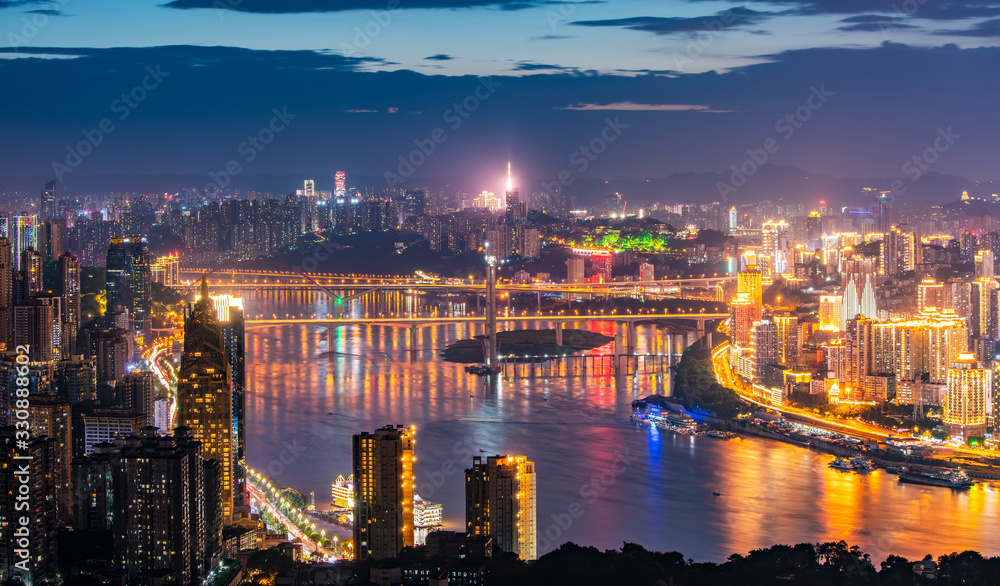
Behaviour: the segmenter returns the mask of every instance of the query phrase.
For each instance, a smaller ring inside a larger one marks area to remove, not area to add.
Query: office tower
[[[61,319],[62,327],[62,355],[67,357],[76,352],[76,340],[80,325],[80,268],[79,261],[71,254],[67,252],[58,256]]]
[[[778,362],[783,365],[790,366],[795,366],[797,362],[799,349],[801,346],[801,340],[798,317],[787,313],[780,315],[773,316],[773,320],[777,326],[779,346],[778,355]]]
[[[151,322],[151,263],[149,251],[145,237],[112,238],[108,249],[106,267],[107,320],[109,327],[125,329],[131,331],[141,345],[152,341]]]
[[[37,247],[36,232],[37,216],[22,213],[13,217],[11,226],[12,252],[12,257],[14,265],[14,270],[21,271],[21,254],[25,249]]]
[[[220,462],[221,487],[220,500],[224,523],[228,523],[233,513],[233,441],[232,394],[229,364],[226,358],[221,329],[213,303],[209,296],[207,281],[203,276],[200,299],[186,313],[184,329],[184,345],[177,385],[177,417],[179,425],[189,428],[194,437],[202,443],[202,455],[205,460],[214,459]]]
[[[0,428],[0,522],[0,579],[5,581],[16,576],[25,578],[20,569],[26,566],[28,570],[27,584],[57,583],[59,579],[57,562],[59,523],[56,494],[55,460],[57,452],[57,440],[49,437],[33,436],[25,447],[16,445],[14,427]],[[28,536],[17,535],[23,518],[27,519]],[[26,509],[20,488],[28,478]],[[19,550],[31,552],[27,561],[19,554]],[[22,471],[26,466],[28,470],[26,476]],[[28,541],[25,548],[22,538]]]
[[[39,224],[38,229],[38,249],[45,261],[49,261],[56,260],[59,254],[65,250],[66,224],[63,220],[51,220]]]
[[[821,214],[817,211],[812,211],[805,219],[805,231],[806,249],[810,251],[815,251],[821,249],[823,244],[822,239],[823,235]]]
[[[819,313],[820,329],[828,331],[841,331],[845,328],[846,319],[844,312],[843,295],[821,295],[820,300]]]
[[[994,278],[994,265],[993,252],[990,250],[979,250],[975,256],[975,278],[981,278],[990,279]]]
[[[785,272],[787,268],[787,264],[785,258],[785,251],[787,247],[787,236],[788,224],[782,220],[780,221],[768,221],[763,224],[761,231],[762,243],[761,248],[764,256],[770,257],[770,263],[765,269],[770,268],[770,273],[772,278]]]
[[[46,183],[44,189],[41,193],[40,202],[40,218],[43,220],[47,220],[56,216],[56,209],[55,205],[56,197],[55,180]]]
[[[966,231],[960,237],[960,260],[969,261],[973,260],[975,253],[979,250],[978,241],[976,234]]]
[[[112,459],[111,479],[113,516],[112,526],[116,559],[121,569],[128,572],[130,584],[143,584],[158,579],[162,581],[154,583],[198,584],[206,569],[206,483],[199,443],[183,428],[177,428],[175,436],[160,437],[153,428],[144,428],[140,435],[127,438]]]
[[[59,359],[60,355],[60,305],[58,297],[43,298],[37,297],[25,301],[14,307],[14,345],[29,345],[29,355],[32,362],[47,362]]]
[[[23,291],[19,299],[29,299],[41,293],[44,289],[43,268],[42,257],[35,249],[29,247],[21,252],[21,283]]]
[[[335,188],[334,197],[338,199],[343,199],[347,196],[346,189],[346,173],[343,171],[337,171],[335,174]]]
[[[750,345],[752,352],[754,365],[753,370],[753,377],[756,382],[764,378],[766,367],[779,364],[779,354],[780,344],[777,323],[767,319],[755,322],[751,328],[751,338]]]
[[[403,200],[402,210],[404,218],[415,217],[419,217],[425,215],[426,203],[426,198],[424,190],[409,190],[404,193]]]
[[[12,246],[9,238],[0,238],[0,345],[5,350],[12,350],[14,346],[13,342],[14,286],[13,271]]]
[[[961,354],[947,371],[947,385],[948,391],[943,420],[946,431],[952,435],[959,435],[965,440],[973,436],[980,436],[985,433],[987,416],[992,412],[992,369],[981,368],[979,363],[972,354]]]
[[[175,253],[159,257],[152,263],[150,271],[151,275],[151,281],[166,286],[176,286],[180,284],[179,273],[179,263],[180,257]]]
[[[315,184],[314,180],[305,180],[304,183],[303,195],[307,198],[313,198],[317,195],[315,191]]]
[[[896,224],[896,215],[894,205],[894,198],[891,191],[884,191],[875,193],[868,187],[868,191],[867,195],[874,195],[875,199],[873,214],[877,223],[876,226],[876,232],[883,234],[888,234]]]
[[[415,481],[413,475],[415,428],[388,425],[372,433],[366,432],[353,436],[354,515],[353,536],[356,561],[377,560],[396,557],[403,548],[414,545],[413,497]]]
[[[729,232],[731,233],[735,232],[738,228],[738,212],[735,206],[732,206],[728,213],[728,222]]]
[[[97,380],[101,383],[108,383],[119,380],[127,374],[127,368],[133,353],[133,338],[128,331],[117,329],[98,329],[89,327],[81,329],[78,338],[78,345],[83,354],[88,357],[96,360]]]
[[[754,323],[761,320],[762,314],[760,306],[754,302],[750,293],[739,293],[730,305],[731,321],[731,337],[735,345],[746,349],[751,345],[752,327]]]
[[[492,537],[493,543],[506,552],[517,554],[523,560],[533,560],[537,558],[536,511],[537,492],[535,466],[523,456],[498,455],[486,458],[474,457],[472,468],[466,470],[466,530],[469,535]]]
[[[230,371],[230,385],[232,396],[233,478],[233,494],[237,504],[245,504],[245,479],[246,473],[245,450],[245,348],[243,298],[229,295],[209,295],[221,330],[223,346]]]

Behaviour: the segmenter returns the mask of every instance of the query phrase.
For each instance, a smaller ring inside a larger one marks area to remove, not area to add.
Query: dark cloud
[[[875,12],[893,16],[900,20],[911,17],[940,20],[951,20],[968,18],[1000,16],[1000,1],[996,0],[745,0],[747,4],[762,5],[769,7],[787,7],[795,13],[804,15],[827,14],[865,14]],[[688,0],[696,3],[709,0]]]
[[[337,12],[349,10],[391,10],[411,8],[440,9],[453,9],[483,7],[498,7],[505,10],[520,10],[551,3],[551,0],[173,0],[162,5],[170,8],[183,9],[210,9],[269,14],[280,13],[304,13]]]
[[[512,70],[517,71],[576,71],[576,69],[557,65],[537,63],[533,62],[520,62]]]
[[[49,16],[58,16],[64,14],[60,11],[55,9],[34,9],[26,11],[27,13],[38,14],[43,14]]]
[[[576,37],[569,35],[562,35],[549,34],[545,35],[533,37],[529,40],[556,40],[571,39]]]
[[[663,35],[679,34],[722,30],[730,28],[736,28],[760,23],[776,15],[776,13],[759,12],[744,8],[738,7],[706,17],[687,18],[673,17],[636,17],[617,19],[578,21],[571,23],[578,26],[601,27],[618,27]]]
[[[1000,37],[1000,19],[992,19],[975,24],[971,28],[960,30],[946,30],[936,31],[934,34],[952,36],[962,36],[988,38]]]
[[[356,176],[380,177],[439,127],[448,137],[413,175],[414,181],[443,176],[491,177],[508,159],[520,160],[526,176],[554,179],[562,169],[572,169],[571,154],[603,131],[609,118],[627,125],[618,140],[582,174],[580,180],[610,175],[625,178],[657,177],[680,171],[719,171],[744,162],[748,151],[777,136],[781,146],[768,165],[792,165],[818,173],[862,177],[900,176],[900,166],[932,144],[939,128],[951,128],[962,137],[935,165],[935,171],[979,177],[995,176],[998,151],[993,131],[1000,122],[994,101],[1000,90],[1000,78],[982,73],[997,70],[1000,48],[959,49],[953,46],[918,48],[886,43],[876,48],[815,49],[760,56],[763,62],[723,72],[613,75],[552,69],[527,69],[485,80],[476,76],[426,75],[412,71],[367,71],[367,65],[382,62],[307,51],[258,51],[226,47],[177,46],[105,49],[19,48],[20,59],[0,59],[0,78],[11,87],[46,87],[45,92],[0,92],[0,111],[18,113],[5,121],[4,140],[17,146],[0,159],[0,175],[52,175],[51,165],[107,117],[116,127],[69,178],[110,173],[187,174],[205,178],[239,156],[238,145],[269,122],[276,108],[296,117],[241,175],[307,174],[322,178],[338,167]],[[774,125],[806,105],[816,88],[833,94],[789,140],[781,137]],[[141,87],[149,66],[167,75],[123,120],[111,104]],[[698,105],[719,112],[591,109],[565,110],[567,104]],[[467,118],[455,117],[454,106],[465,102],[477,105]],[[483,101],[475,90],[492,88]]]
[[[450,55],[444,54],[436,54],[424,58],[425,60],[438,61],[445,61],[454,59]]]

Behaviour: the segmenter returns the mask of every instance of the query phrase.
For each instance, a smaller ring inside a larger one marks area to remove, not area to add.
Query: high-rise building
[[[56,583],[59,579],[57,553],[58,549],[59,523],[56,494],[55,460],[57,451],[57,439],[48,437],[33,436],[26,447],[15,442],[15,429],[11,427],[0,428],[0,579],[5,581],[15,577],[26,578],[28,584]],[[27,511],[27,536],[14,533],[22,526]],[[19,489],[26,481],[28,491],[22,493]],[[25,550],[31,553],[27,560],[21,554]],[[21,569],[27,566],[27,576]],[[27,475],[22,471],[28,467]]]
[[[778,327],[775,322],[766,319],[754,323],[751,329],[751,338],[750,345],[754,362],[753,371],[753,377],[755,381],[763,380],[767,367],[779,364],[780,358],[780,341]]]
[[[905,231],[898,227],[894,227],[884,234],[881,246],[881,261],[880,274],[887,277],[914,270],[916,266],[916,239],[914,233]]]
[[[13,217],[11,226],[12,256],[15,271],[21,271],[21,253],[28,248],[37,248],[36,230],[37,220],[37,216],[28,214],[20,214]]]
[[[738,229],[738,212],[735,206],[732,206],[728,213],[728,222],[729,232],[732,233]]]
[[[25,301],[14,307],[14,345],[28,345],[31,362],[47,362],[60,359],[61,338],[60,333],[61,325],[59,297],[37,297]]]
[[[58,256],[60,306],[62,330],[62,356],[67,357],[77,352],[76,341],[81,322],[80,311],[80,267],[79,262],[71,253],[67,252]]]
[[[975,277],[977,278],[994,279],[994,256],[992,250],[981,250],[976,253],[974,261],[975,263]]]
[[[53,476],[54,484],[51,494],[56,500],[57,517],[63,521],[68,521],[72,514],[71,464],[73,456],[71,407],[67,400],[60,396],[43,394],[31,397],[30,422],[32,436],[45,436],[54,439],[52,466],[50,472]]]
[[[354,519],[353,532],[355,560],[376,560],[396,557],[403,548],[414,546],[414,528],[413,505],[415,480],[413,476],[414,428],[388,425],[372,433],[364,432],[353,437]]]
[[[873,213],[876,221],[876,231],[884,235],[889,233],[896,224],[896,215],[894,205],[894,199],[892,191],[877,191],[870,188],[866,188],[866,195],[875,197]]]
[[[972,436],[982,435],[985,431],[987,418],[992,412],[992,369],[981,368],[980,364],[972,354],[961,354],[947,371],[947,402],[945,406],[943,420],[946,430],[952,435],[958,435],[966,440]]]
[[[43,265],[43,260],[40,254],[33,248],[29,247],[21,252],[20,270],[21,274],[20,279],[23,290],[19,298],[22,300],[29,299],[38,295],[44,290]]]
[[[106,264],[106,272],[107,318],[109,327],[121,328],[130,331],[142,345],[152,340],[151,301],[151,261],[148,247],[145,237],[112,238],[109,246]]]
[[[47,220],[56,216],[56,208],[55,204],[56,198],[55,180],[46,183],[40,198],[40,218],[43,220]]]
[[[232,519],[234,502],[233,497],[233,479],[234,473],[232,399],[230,368],[226,358],[221,328],[214,305],[208,294],[207,278],[202,278],[201,297],[187,313],[184,328],[184,346],[178,378],[177,395],[177,417],[179,425],[189,428],[194,437],[202,443],[202,455],[206,460],[213,459],[219,461],[221,481],[220,498],[222,514],[225,523]]]
[[[0,241],[0,345],[5,350],[13,350],[14,288],[12,246],[9,238],[3,237]]]
[[[493,543],[506,552],[517,554],[523,560],[533,560],[537,558],[537,491],[535,465],[524,456],[499,455],[486,458],[474,457],[472,468],[466,470],[466,530],[469,535],[492,537]]]
[[[345,198],[347,194],[346,191],[346,173],[343,171],[337,171],[335,174],[335,186],[334,197],[339,200]]]
[[[751,343],[752,329],[753,324],[763,318],[760,306],[755,303],[749,293],[739,293],[730,305],[731,321],[731,337],[735,345],[744,348],[749,348]]]
[[[778,362],[783,365],[788,366],[795,366],[798,360],[799,349],[801,346],[801,338],[799,326],[799,321],[797,316],[787,313],[779,315],[775,315],[773,319],[778,329],[778,340],[779,344],[778,357]]]
[[[745,293],[749,295],[752,302],[759,307],[762,307],[763,283],[763,274],[756,268],[756,264],[749,265],[747,269],[738,273],[737,278],[737,293]]]
[[[230,384],[232,395],[233,481],[233,493],[236,504],[245,504],[245,480],[246,474],[245,451],[245,348],[243,298],[229,295],[210,295],[220,326],[224,350],[230,371]]]
[[[917,306],[918,312],[923,312],[931,308],[942,308],[946,307],[945,300],[945,289],[944,284],[938,282],[932,278],[924,278],[918,286],[918,301]]]
[[[199,444],[183,427],[177,428],[174,436],[158,436],[155,429],[147,427],[139,435],[127,438],[111,460],[112,517],[115,557],[121,570],[128,572],[130,584],[160,583],[199,584],[207,568],[208,501],[212,487],[207,481]]]
[[[843,295],[820,295],[819,317],[820,329],[830,331],[842,331],[846,323],[846,318],[844,314]]]
[[[175,253],[158,257],[151,265],[151,278],[152,282],[161,284],[165,286],[175,286],[180,284],[179,273],[179,263],[180,257]]]

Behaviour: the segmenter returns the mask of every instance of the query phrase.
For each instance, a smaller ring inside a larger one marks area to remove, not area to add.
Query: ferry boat
[[[837,470],[846,471],[850,471],[854,469],[853,464],[845,458],[837,456],[834,461],[829,464],[829,468],[830,467]]]
[[[500,366],[489,367],[485,365],[470,365],[465,367],[466,372],[480,376],[485,376],[498,373],[502,370]]]
[[[912,466],[900,472],[899,477],[900,482],[929,486],[934,486],[945,487],[955,489],[967,489],[972,487],[974,483],[965,472],[958,470],[940,470],[916,468]]]

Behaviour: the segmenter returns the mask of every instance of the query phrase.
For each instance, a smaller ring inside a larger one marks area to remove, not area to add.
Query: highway
[[[314,542],[297,527],[295,523],[288,519],[286,515],[271,503],[265,496],[262,490],[258,487],[252,481],[248,481],[247,488],[252,500],[264,506],[273,517],[279,520],[290,534],[300,541],[308,548],[318,553],[331,560],[335,560],[336,556],[334,552],[318,545]]]

